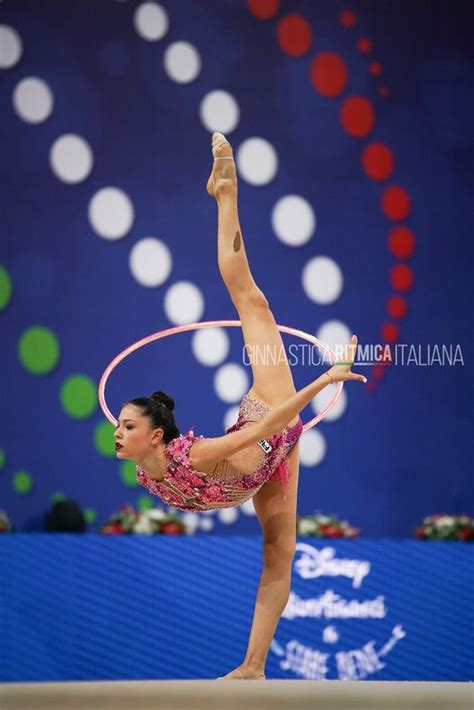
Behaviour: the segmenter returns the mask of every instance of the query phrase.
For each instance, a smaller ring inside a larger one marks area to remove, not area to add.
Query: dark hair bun
[[[171,411],[175,410],[174,409],[175,403],[173,399],[168,395],[162,391],[158,391],[153,393],[150,398],[155,402],[163,404]]]

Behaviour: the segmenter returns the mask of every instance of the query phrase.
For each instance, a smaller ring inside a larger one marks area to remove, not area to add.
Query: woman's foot
[[[216,678],[219,680],[242,680],[246,679],[259,680],[266,680],[265,674],[262,672],[258,672],[237,668],[224,676]]]
[[[207,192],[213,197],[218,198],[219,193],[227,191],[237,186],[237,182],[235,165],[232,147],[223,134],[215,132],[212,137],[212,152],[214,160],[212,171],[207,183]]]

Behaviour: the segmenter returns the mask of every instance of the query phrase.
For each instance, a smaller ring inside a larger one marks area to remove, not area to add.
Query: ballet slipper
[[[212,136],[212,144],[211,148],[214,161],[225,160],[234,160],[233,155],[217,155],[218,151],[225,145],[230,145],[230,143],[222,133],[214,132]],[[207,184],[207,191],[212,196],[216,196],[215,181],[215,170],[213,165],[213,168]]]
[[[216,680],[266,680],[265,674],[261,673],[255,676],[251,677],[245,677],[239,669],[235,669],[224,676],[216,678]]]

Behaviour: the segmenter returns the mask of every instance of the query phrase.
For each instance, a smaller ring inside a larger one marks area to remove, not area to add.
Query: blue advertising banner
[[[239,664],[245,655],[261,568],[262,538],[238,536],[112,536],[22,533],[0,537],[0,626],[3,634],[0,649],[0,681],[132,679],[193,679],[216,678]],[[299,538],[294,559],[290,596],[271,645],[266,668],[267,678],[474,681],[474,608],[473,597],[474,547],[464,543],[426,543],[414,541],[338,541]]]

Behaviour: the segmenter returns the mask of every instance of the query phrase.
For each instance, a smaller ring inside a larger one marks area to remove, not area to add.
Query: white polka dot
[[[352,331],[342,322],[338,320],[328,320],[320,326],[315,336],[330,347],[334,351],[337,361],[343,361],[346,347],[350,342],[352,335]],[[326,355],[328,365],[330,363],[329,359]]]
[[[343,276],[340,268],[334,260],[328,257],[318,256],[308,261],[303,270],[302,275],[302,283],[303,289],[310,300],[319,304],[328,304],[334,302],[340,296],[343,286]]]
[[[324,436],[318,430],[310,429],[302,434],[300,438],[300,460],[302,465],[307,466],[316,466],[323,460],[326,453],[326,442]]]
[[[223,423],[224,427],[224,431],[225,431],[236,423],[238,419],[239,409],[239,405],[236,405],[229,408],[225,414]]]
[[[93,153],[88,143],[80,136],[73,134],[64,134],[54,142],[51,148],[49,156],[50,166],[56,176],[65,183],[74,184],[79,183],[86,179],[92,170],[93,162]]]
[[[239,174],[244,180],[253,185],[261,185],[268,184],[275,176],[278,169],[278,158],[275,150],[269,142],[261,138],[256,137],[245,140],[239,147],[236,158]]]
[[[228,354],[230,345],[228,337],[224,329],[216,327],[216,328],[203,329],[195,332],[192,339],[192,350],[195,357],[201,364],[214,367],[222,363],[226,358]]]
[[[337,385],[329,385],[311,400],[311,405],[315,414],[319,414],[323,411],[335,394]],[[344,413],[347,407],[347,397],[345,387],[335,404],[329,412],[325,416],[323,422],[338,420]]]
[[[14,28],[4,24],[0,24],[0,68],[5,69],[12,67],[18,62],[22,54],[22,41],[20,36]]]
[[[129,198],[122,190],[112,187],[108,187],[100,190],[94,195],[89,204],[88,213],[90,222],[92,227],[98,235],[110,240],[115,240],[123,237],[130,231],[134,218],[134,210],[132,202]]]
[[[208,532],[214,528],[215,524],[214,519],[211,517],[202,517],[200,521],[200,527],[202,531]]]
[[[162,39],[166,34],[169,27],[169,21],[167,12],[161,5],[155,2],[144,2],[136,8],[134,15],[134,24],[137,32],[145,41],[156,41]]]
[[[164,54],[164,67],[166,72],[171,79],[179,83],[188,83],[194,80],[199,74],[201,67],[201,61],[199,53],[193,45],[187,42],[180,41],[172,44],[167,48]]]
[[[246,370],[242,367],[236,364],[229,363],[221,367],[216,373],[214,380],[214,387],[217,394],[221,400],[227,403],[231,403],[240,400],[247,391],[249,387],[249,380]]]
[[[154,237],[146,237],[137,242],[131,250],[129,260],[130,269],[135,279],[142,285],[148,287],[155,287],[163,284],[168,278],[172,269],[172,258],[169,250],[166,244],[160,240]]]
[[[200,115],[201,121],[206,129],[210,132],[218,131],[227,134],[232,132],[238,124],[240,116],[240,110],[237,101],[230,93],[220,90],[215,90],[208,93],[201,102],[200,109]]]
[[[272,214],[272,227],[277,237],[284,243],[290,246],[299,246],[308,242],[313,235],[316,227],[316,217],[311,206],[306,200],[299,196],[295,195],[288,195],[278,200],[273,209]]]
[[[52,92],[47,83],[36,77],[29,77],[20,81],[15,87],[12,98],[15,111],[21,119],[28,123],[36,124],[45,121],[50,115],[53,109],[54,99]]]
[[[240,506],[242,513],[248,516],[256,516],[256,514],[255,507],[253,502],[253,498],[250,498],[250,499]]]
[[[189,511],[182,514],[181,519],[184,525],[193,533],[199,527],[199,517],[197,513],[189,512]]]
[[[169,321],[177,325],[185,324],[199,321],[204,310],[204,299],[202,293],[193,283],[182,281],[174,284],[167,290],[164,300],[164,309]]]
[[[232,508],[219,509],[217,516],[221,523],[229,525],[235,522],[239,517],[239,513],[236,507],[230,507]]]

